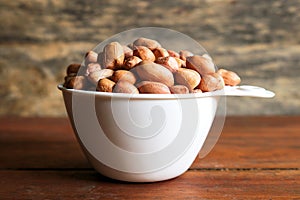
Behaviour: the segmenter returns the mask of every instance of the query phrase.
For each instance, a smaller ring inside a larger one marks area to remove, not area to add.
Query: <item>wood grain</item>
[[[154,183],[140,184],[122,182],[109,179],[94,171],[85,158],[75,138],[69,122],[66,118],[13,118],[5,117],[0,119],[0,199],[73,199],[181,199],[300,199],[300,127],[299,122],[300,116],[275,116],[273,117],[228,117],[221,136],[215,147],[209,155],[203,159],[196,159],[191,168],[184,174],[172,180]]]
[[[227,117],[223,131],[217,143],[211,152],[203,159],[197,158],[191,169],[206,168],[300,168],[300,145],[299,140],[300,126],[298,126],[300,117],[282,117]],[[0,120],[0,159],[6,162],[0,162],[0,168],[91,168],[84,156],[74,135],[68,120],[64,118],[4,118]]]
[[[300,168],[300,145],[299,141],[300,133],[300,126],[298,125],[300,121],[300,117],[294,116],[258,117],[257,115],[252,117],[227,117],[222,133],[219,140],[212,151],[205,158],[194,163],[193,168],[275,168]]]
[[[172,180],[157,183],[139,184],[120,182],[108,179],[91,170],[81,171],[44,171],[28,170],[24,171],[0,171],[0,182],[2,186],[0,189],[1,199],[96,199],[106,200],[117,199],[129,199],[135,200],[146,199],[243,199],[300,199],[300,171],[296,170],[282,171],[278,170],[256,171],[205,171],[192,170],[179,177]]]
[[[90,168],[90,167],[82,152],[69,123],[68,119],[64,118],[5,118],[0,120],[0,160],[5,162],[0,162],[0,168],[8,169],[45,168]]]

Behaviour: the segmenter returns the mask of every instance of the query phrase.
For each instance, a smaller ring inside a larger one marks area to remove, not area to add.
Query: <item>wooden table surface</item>
[[[227,117],[220,139],[209,155],[202,159],[196,159],[193,165],[186,173],[179,177],[168,181],[153,183],[129,183],[111,180],[102,176],[91,168],[84,156],[76,140],[68,120],[64,118],[20,118],[4,117],[0,118],[0,199],[73,199],[86,199],[90,200],[103,199],[300,199],[300,116],[275,116],[273,117]]]

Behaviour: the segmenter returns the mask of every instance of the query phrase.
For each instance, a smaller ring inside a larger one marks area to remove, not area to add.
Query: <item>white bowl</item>
[[[166,180],[179,176],[189,168],[198,154],[208,134],[215,116],[218,104],[219,96],[198,96],[194,94],[177,95],[171,94],[138,94],[134,95],[126,94],[96,92],[67,89],[59,84],[58,88],[62,91],[67,112],[75,133],[80,144],[89,161],[98,172],[108,177],[119,180],[134,182],[150,182]]]

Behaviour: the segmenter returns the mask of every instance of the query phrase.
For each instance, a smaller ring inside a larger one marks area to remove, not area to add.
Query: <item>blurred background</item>
[[[300,115],[300,108],[300,13],[300,0],[289,1],[285,0],[250,0],[175,0],[171,1],[115,0],[104,1],[80,0],[69,1],[65,0],[1,0],[0,6],[0,116],[8,115],[21,116],[67,116],[60,91],[56,88],[57,84],[62,83],[66,67],[71,63],[81,63],[85,52],[94,48],[98,43],[115,34],[133,28],[148,26],[155,26],[173,29],[188,35],[198,41],[212,56],[217,66],[238,72],[242,79],[242,84],[246,84],[262,86],[276,92],[276,97],[272,99],[240,98],[227,97],[227,115]]]

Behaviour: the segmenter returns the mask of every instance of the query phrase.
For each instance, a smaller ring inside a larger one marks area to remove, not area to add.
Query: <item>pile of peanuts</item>
[[[112,42],[106,45],[100,53],[92,51],[87,52],[83,64],[72,64],[67,67],[67,75],[65,78],[64,87],[71,89],[86,90],[105,92],[126,93],[136,94],[140,93],[163,94],[180,94],[210,92],[221,89],[226,85],[234,86],[239,84],[241,80],[239,76],[234,72],[223,69],[216,71],[215,66],[211,58],[208,54],[200,55],[195,55],[191,52],[184,50],[177,52],[163,48],[158,41],[146,38],[138,38],[133,43],[126,46],[116,42]]]

